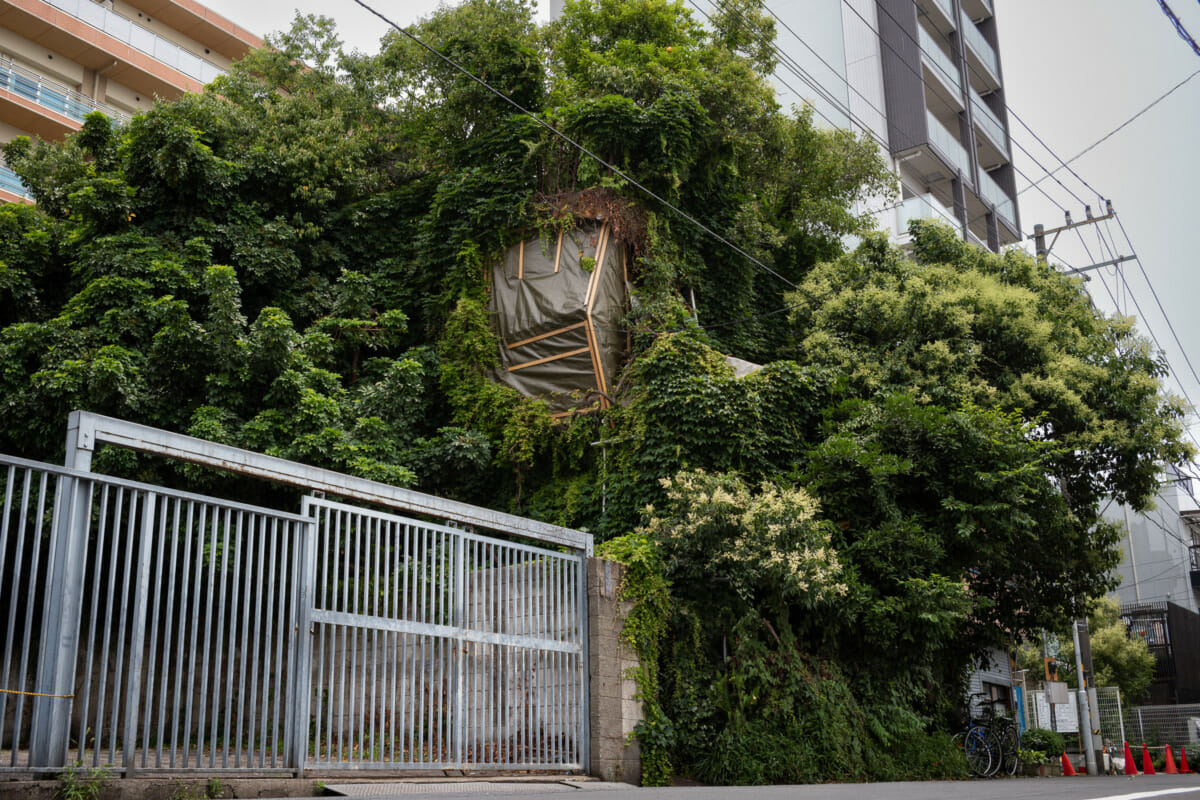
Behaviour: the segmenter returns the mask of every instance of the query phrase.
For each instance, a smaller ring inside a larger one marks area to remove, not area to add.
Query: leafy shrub
[[[1066,751],[1065,742],[1062,736],[1056,732],[1041,728],[1029,728],[1021,736],[1021,748],[1033,751],[1041,751],[1046,754],[1060,754]]]

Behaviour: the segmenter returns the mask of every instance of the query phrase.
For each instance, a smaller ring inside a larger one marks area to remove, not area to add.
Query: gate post
[[[297,777],[302,777],[306,766],[310,732],[310,706],[312,691],[312,616],[315,594],[317,521],[312,517],[308,497],[302,497],[301,514],[309,519],[299,527],[299,586],[293,644],[289,649],[296,659],[289,672],[289,691],[291,699],[285,720],[285,752]]]
[[[82,608],[84,568],[90,517],[91,484],[87,480],[63,476],[56,491],[46,598],[43,616],[37,678],[38,696],[34,698],[30,742],[31,765],[57,767],[66,764],[76,664],[79,644],[79,622]],[[78,412],[70,414],[66,444],[65,467],[84,471],[90,470],[93,441],[87,430],[81,435]]]

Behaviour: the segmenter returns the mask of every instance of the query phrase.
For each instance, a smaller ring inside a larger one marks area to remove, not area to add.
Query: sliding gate
[[[481,536],[462,530],[310,497],[302,512],[317,521],[305,583],[314,600],[309,621],[312,652],[302,660],[312,665],[308,767],[318,769],[472,768],[583,769],[586,760],[585,557]]]
[[[295,773],[359,768],[588,769],[585,564],[592,540],[586,534],[85,412],[74,412],[68,436],[68,468],[0,456],[0,774],[57,772],[69,762],[124,773]],[[91,449],[102,442],[232,470],[254,476],[454,522],[439,524],[308,496],[297,515],[88,472]],[[475,525],[520,539],[549,542],[547,548],[479,535],[465,527]]]

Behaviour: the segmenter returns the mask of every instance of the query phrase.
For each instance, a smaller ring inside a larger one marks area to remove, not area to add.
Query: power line
[[[1165,14],[1172,22],[1178,34],[1184,41],[1188,43],[1195,53],[1200,57],[1200,47],[1187,31],[1184,27],[1182,23],[1170,8],[1165,0],[1159,0],[1159,4]]]
[[[352,0],[358,5],[428,52],[468,77],[551,133],[652,198],[702,231],[782,282],[793,288],[798,288],[795,284],[694,217],[671,203],[586,147],[560,131],[452,59],[426,43],[362,0]]]
[[[1063,162],[1063,166],[1073,163],[1126,127],[1194,78],[1200,74],[1200,70],[1196,70],[1122,123],[1069,159]],[[1039,184],[1048,177],[1053,177],[1053,173],[1063,168],[1059,167],[1017,192],[1018,196]]]

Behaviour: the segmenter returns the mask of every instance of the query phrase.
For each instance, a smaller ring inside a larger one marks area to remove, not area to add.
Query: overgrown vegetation
[[[416,34],[667,201],[664,205],[400,35],[387,36],[378,55],[344,54],[328,21],[304,17],[203,94],[156,107],[119,130],[95,113],[66,145],[18,140],[4,149],[7,161],[28,183],[39,206],[0,208],[0,450],[54,459],[67,412],[79,407],[589,530],[631,569],[627,596],[638,604],[625,635],[644,657],[636,680],[648,714],[639,734],[651,783],[685,772],[715,783],[961,776],[965,766],[937,723],[959,700],[962,674],[982,651],[1070,617],[1110,586],[1118,533],[1098,513],[1104,495],[1140,508],[1151,500],[1158,464],[1186,459],[1179,403],[1161,392],[1162,362],[1126,319],[1099,315],[1079,284],[1014,251],[998,256],[964,244],[947,228],[915,224],[913,259],[878,237],[854,203],[889,192],[891,178],[870,141],[816,127],[809,112],[778,109],[770,85],[772,22],[747,0],[732,0],[705,26],[670,0],[567,1],[561,22],[539,29],[525,0],[468,0],[413,27]],[[553,423],[544,405],[489,380],[498,345],[487,315],[487,267],[509,244],[577,223],[572,208],[615,219],[633,256],[630,343],[613,408]],[[100,452],[97,465],[202,489],[212,478]],[[739,245],[757,264],[697,228],[672,205]],[[727,354],[763,365],[747,377],[735,378]]]

